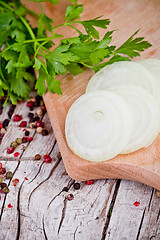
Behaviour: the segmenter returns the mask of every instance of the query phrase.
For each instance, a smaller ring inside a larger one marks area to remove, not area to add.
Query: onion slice
[[[159,130],[159,126],[160,118],[159,108],[157,103],[152,95],[142,88],[135,86],[129,87],[131,86],[123,86],[119,87],[112,87],[112,89],[115,93],[120,95],[127,103],[132,113],[133,119],[133,132],[130,140],[126,147],[125,147],[121,153],[123,154],[130,153],[139,149],[143,147],[145,147],[151,144],[158,134]]]
[[[139,86],[145,89],[149,92],[157,99],[157,87],[158,85],[157,80],[150,71],[149,71],[144,67],[137,63],[133,62],[125,61],[121,61],[123,62],[116,62],[110,65],[108,65],[103,68],[94,75],[90,80],[87,86],[86,91],[87,92],[94,90],[102,90],[106,89],[106,90],[110,87],[115,86],[119,86],[123,85],[127,86],[134,85]]]
[[[133,126],[132,119],[132,115],[128,106],[123,99],[112,91],[108,91],[98,90],[83,95],[76,100],[72,105],[69,110],[66,118],[65,127],[65,134],[68,145],[73,152],[80,157],[88,160],[97,162],[104,161],[110,159],[114,157],[122,151],[128,143],[131,137],[132,133]]]

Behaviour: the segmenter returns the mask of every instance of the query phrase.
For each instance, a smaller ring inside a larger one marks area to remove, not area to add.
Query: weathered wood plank
[[[120,185],[112,213],[108,226],[106,234],[106,240],[111,240],[116,239],[127,240],[131,239],[134,240],[138,239],[139,233],[144,217],[145,212],[146,212],[149,205],[152,194],[152,189],[151,187],[135,182],[122,180]],[[136,202],[141,203],[137,207],[133,204]]]

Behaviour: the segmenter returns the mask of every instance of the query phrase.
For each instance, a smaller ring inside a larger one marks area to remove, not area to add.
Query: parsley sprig
[[[45,0],[33,0],[40,5],[41,10],[41,14],[39,15],[26,7],[20,0],[0,0],[0,30],[1,34],[0,43],[0,97],[7,96],[6,102],[9,98],[13,104],[17,104],[17,100],[27,98],[34,85],[39,95],[43,95],[47,90],[47,88],[53,93],[62,94],[60,83],[55,76],[69,72],[74,75],[80,74],[84,71],[83,68],[85,66],[94,70],[95,72],[106,65],[118,61],[130,60],[134,57],[139,56],[141,52],[150,47],[152,45],[143,38],[135,38],[135,36],[139,30],[134,33],[124,44],[118,48],[110,44],[112,39],[112,35],[114,31],[107,31],[103,38],[99,41],[99,33],[97,28],[107,29],[107,27],[110,23],[110,19],[102,19],[102,16],[90,20],[80,21],[80,15],[83,11],[83,5],[79,5],[77,0],[70,0],[71,4],[66,8],[65,17],[65,21],[62,25],[53,26],[53,20],[44,13],[41,2],[48,2]],[[55,33],[55,29],[62,26],[66,26],[72,28],[78,33],[78,37],[63,39],[63,36]],[[28,12],[38,18],[37,19],[38,27],[32,28],[26,16]],[[54,44],[54,38],[62,38],[60,43],[52,52],[50,49]],[[79,24],[84,26],[85,33],[80,31],[75,25]],[[35,68],[38,72],[38,77],[36,81],[33,73]],[[54,4],[57,4],[59,0],[47,0]],[[50,37],[47,36],[47,31],[50,31]],[[103,60],[107,58],[107,62]]]

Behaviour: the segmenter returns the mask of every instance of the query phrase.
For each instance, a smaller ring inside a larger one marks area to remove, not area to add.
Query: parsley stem
[[[43,47],[42,46],[46,44],[48,41],[47,40],[45,41],[40,44],[39,45],[35,52],[33,59],[35,59],[37,55],[39,50],[41,50],[39,49]],[[50,51],[49,50],[49,52],[50,52]]]
[[[40,17],[40,15],[33,11],[27,8],[25,8],[28,13],[38,18]]]
[[[83,33],[76,28],[70,24],[68,24],[66,25],[72,28],[78,32],[80,36],[82,34]]]

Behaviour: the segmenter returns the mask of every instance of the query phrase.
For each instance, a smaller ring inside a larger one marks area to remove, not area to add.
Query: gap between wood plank
[[[112,214],[110,214],[110,209],[113,209],[115,203],[119,188],[121,181],[119,178],[117,181],[113,195],[109,208],[107,215],[106,221],[103,229],[102,236],[101,240],[105,240],[107,230],[109,225],[110,219]]]

